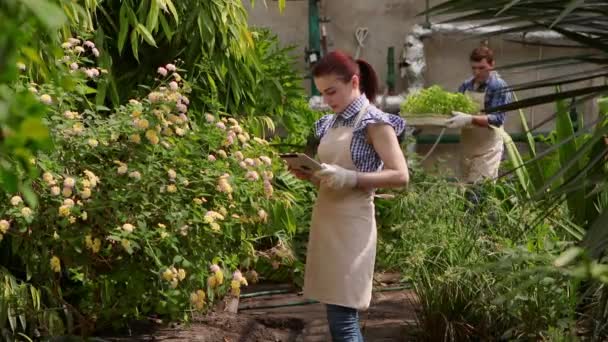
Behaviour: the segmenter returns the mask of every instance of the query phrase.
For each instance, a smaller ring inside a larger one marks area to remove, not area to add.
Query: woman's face
[[[345,110],[348,105],[357,97],[360,95],[359,86],[359,77],[356,75],[346,82],[335,74],[331,74],[323,76],[315,77],[314,81],[317,88],[321,94],[325,103],[330,107],[334,113],[339,113]]]

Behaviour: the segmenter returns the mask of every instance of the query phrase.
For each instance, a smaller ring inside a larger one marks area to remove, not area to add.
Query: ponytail
[[[370,64],[362,60],[356,60],[340,50],[336,50],[329,53],[316,63],[312,71],[314,77],[324,76],[331,74],[335,74],[345,82],[349,82],[354,75],[358,75],[360,82],[360,89],[372,103],[375,101],[379,89],[378,80],[376,73]]]
[[[379,90],[378,79],[376,73],[371,65],[363,60],[359,59],[355,61],[358,64],[360,77],[360,86],[361,90],[366,96],[370,102],[374,103]]]

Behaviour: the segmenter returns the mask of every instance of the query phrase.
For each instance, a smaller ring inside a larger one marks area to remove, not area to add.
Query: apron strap
[[[367,112],[367,110],[370,106],[370,104],[368,101],[367,103],[363,105],[355,120],[353,127],[355,130]]]
[[[356,128],[366,113],[368,108],[370,107],[370,104],[368,100],[362,107],[356,117],[354,122],[353,129]],[[334,113],[330,123],[327,127],[331,128],[332,127],[333,127],[339,115],[335,114]]]

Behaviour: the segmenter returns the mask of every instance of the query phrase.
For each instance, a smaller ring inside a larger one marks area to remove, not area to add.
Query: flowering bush
[[[57,64],[73,83],[70,92],[61,83],[39,85],[24,83],[19,86],[29,88],[48,109],[47,123],[54,146],[53,152],[38,155],[33,162],[42,176],[32,184],[40,202],[37,207],[28,207],[19,193],[0,193],[0,250],[10,256],[11,267],[24,269],[21,278],[46,289],[48,305],[61,305],[78,318],[80,331],[90,331],[119,317],[136,318],[152,312],[176,317],[188,310],[204,310],[215,296],[227,294],[239,295],[241,286],[247,283],[239,269],[255,276],[252,270],[258,249],[271,247],[278,241],[272,237],[294,234],[292,229],[278,216],[289,211],[294,199],[288,192],[275,189],[275,175],[286,177],[276,155],[265,140],[252,137],[235,118],[189,112],[189,86],[181,76],[177,66],[170,64],[157,68],[157,83],[144,98],[131,100],[125,105],[112,109],[92,104],[88,99],[95,91],[95,84],[104,77],[105,70],[95,67],[94,59],[102,53],[92,42],[72,39],[62,45],[66,54]]]

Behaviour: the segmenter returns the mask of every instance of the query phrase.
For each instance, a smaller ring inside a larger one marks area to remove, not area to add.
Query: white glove
[[[472,125],[473,117],[472,115],[456,111],[452,112],[453,117],[447,120],[446,125],[447,128],[461,128]]]
[[[333,164],[326,164],[322,163],[322,169],[314,173],[320,179],[322,184],[326,185],[331,188],[335,189],[354,188],[357,184],[357,171],[349,170]]]

